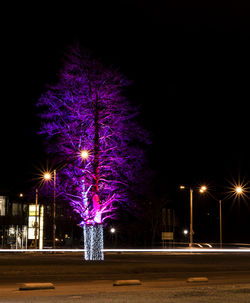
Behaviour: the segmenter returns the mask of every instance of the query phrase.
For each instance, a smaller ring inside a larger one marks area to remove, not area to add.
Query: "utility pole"
[[[192,248],[193,246],[193,190],[194,189],[190,188],[190,240],[189,247]]]
[[[37,214],[38,198],[38,189],[36,189],[35,200],[35,244],[34,246],[36,250],[37,248]]]
[[[55,168],[53,172],[54,174],[54,191],[53,208],[53,249],[57,248],[56,247],[56,240],[55,242],[56,234],[56,170]]]
[[[219,200],[219,207],[220,221],[220,248],[222,248],[222,215],[221,202],[223,201]]]

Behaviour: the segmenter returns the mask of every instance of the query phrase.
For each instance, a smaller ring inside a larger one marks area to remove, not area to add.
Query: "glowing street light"
[[[110,230],[111,233],[114,234],[116,230],[114,230],[116,229],[112,227]]]
[[[84,160],[88,158],[89,156],[89,152],[86,150],[82,150],[80,154],[81,158]]]
[[[240,186],[238,186],[235,188],[236,194],[242,194],[243,192],[243,188]]]
[[[201,186],[199,191],[201,192],[199,193],[204,193],[207,189],[207,187],[205,186]]]
[[[45,172],[43,175],[43,179],[46,181],[48,181],[52,179],[52,176],[50,172]]]
[[[232,198],[236,199],[234,198],[239,198],[241,195],[244,198],[248,198],[249,191],[248,182],[246,182],[238,180],[238,182],[237,183],[234,179],[233,181],[229,181],[230,185],[231,185],[228,189],[227,194],[228,192],[228,198],[234,197]]]

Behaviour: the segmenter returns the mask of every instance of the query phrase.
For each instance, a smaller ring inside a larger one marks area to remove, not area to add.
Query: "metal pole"
[[[193,189],[190,188],[190,240],[189,247],[192,248],[193,246]]]
[[[35,249],[37,249],[37,213],[38,197],[38,189],[36,189],[36,193],[35,198],[36,196],[35,201]]]
[[[219,207],[220,221],[220,248],[222,248],[222,213],[221,204],[221,200],[219,200]]]
[[[55,239],[56,237],[56,221],[55,223],[56,215],[56,170],[54,170],[54,194],[53,209],[53,249],[57,248],[56,247]]]

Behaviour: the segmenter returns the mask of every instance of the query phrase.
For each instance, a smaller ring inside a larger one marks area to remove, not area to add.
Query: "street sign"
[[[174,238],[174,236],[173,232],[162,232],[162,240],[173,240]]]

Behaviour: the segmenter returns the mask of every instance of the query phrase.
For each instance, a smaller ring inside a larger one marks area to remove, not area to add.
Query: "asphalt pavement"
[[[226,302],[235,303],[250,303],[250,284],[229,284],[221,285],[198,283],[200,284],[188,285],[161,280],[158,281],[144,282],[139,286],[132,286],[114,287],[110,281],[95,281],[70,284],[71,283],[63,284],[64,283],[55,284],[55,290],[49,290],[23,291],[18,291],[16,287],[7,287],[1,288],[0,301],[2,303],[23,302],[27,303],[36,302],[44,302],[42,303],[52,302],[59,303],[64,302],[70,303],[74,302],[103,303],[154,303],[158,302],[175,303],[211,303],[222,303]]]
[[[173,302],[177,303],[202,302],[250,302],[250,254],[241,253],[235,254],[214,253],[210,254],[189,253],[185,254],[150,253],[138,254],[129,253],[123,254],[105,254],[105,261],[85,262],[81,253],[48,254],[30,253],[1,253],[0,258],[0,302],[103,302]],[[49,282],[55,284],[55,289],[27,291],[19,291],[20,284],[30,282]],[[120,279],[137,279],[141,280],[141,285],[125,286],[113,286],[114,281]],[[186,282],[189,277],[207,277],[209,281],[190,283]]]

